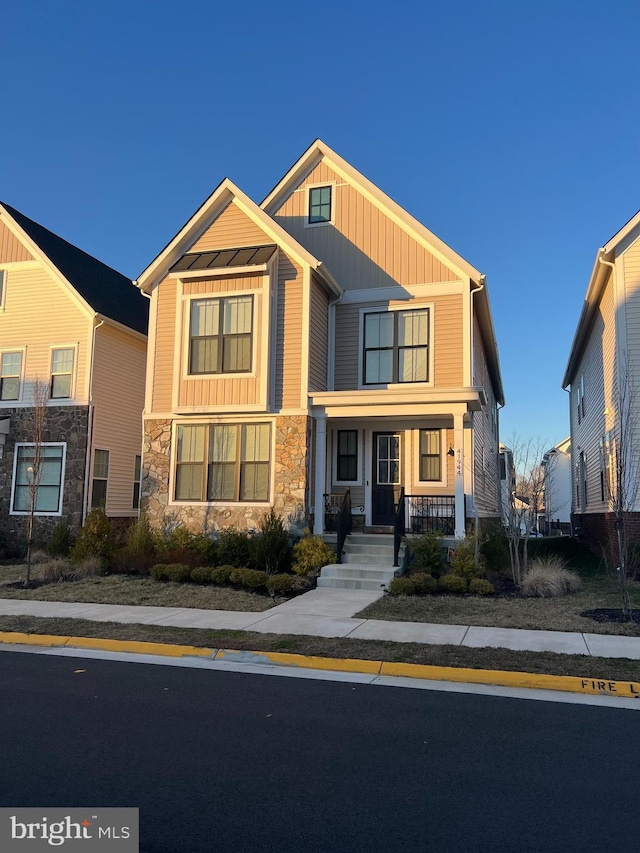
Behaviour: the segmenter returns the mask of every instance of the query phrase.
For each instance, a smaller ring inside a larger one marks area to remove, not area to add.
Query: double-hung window
[[[109,451],[97,449],[94,452],[94,460],[92,486],[91,508],[106,507],[109,464]]]
[[[52,350],[50,393],[51,399],[63,399],[72,397],[72,382],[74,358],[74,348],[61,348]]]
[[[311,187],[309,190],[309,197],[308,224],[319,224],[331,222],[332,187],[330,185],[321,187]]]
[[[442,481],[441,433],[440,430],[420,430],[419,459],[419,477],[420,481]]]
[[[253,297],[249,295],[211,299],[196,299],[191,301],[190,316],[189,359],[189,374],[217,374],[250,372],[252,359],[252,341]]]
[[[19,400],[20,396],[20,387],[22,367],[22,352],[5,352],[1,354],[0,363],[0,400]]]
[[[138,509],[140,505],[141,470],[141,462],[142,458],[141,455],[135,455],[134,466],[134,476],[132,502],[132,509]]]
[[[17,514],[30,512],[33,500],[34,512],[39,515],[59,515],[61,511],[65,445],[61,444],[44,444],[39,446],[31,444],[16,445],[16,452],[11,512]]]
[[[337,465],[336,478],[338,482],[356,482],[358,479],[358,430],[339,430],[337,433]]]
[[[175,501],[187,501],[266,502],[269,498],[271,458],[270,454],[271,436],[270,424],[226,424],[178,426],[177,433]]]
[[[363,368],[364,384],[378,384],[424,382],[429,381],[429,308],[422,309],[366,313],[364,317],[364,363]]]

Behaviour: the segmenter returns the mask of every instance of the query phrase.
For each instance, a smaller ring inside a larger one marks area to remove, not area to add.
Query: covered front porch
[[[421,403],[393,413],[389,407],[378,415],[363,409],[354,416],[352,404],[340,412],[329,406],[314,412],[314,434],[312,463],[313,531],[318,535],[337,531],[339,514],[349,511],[352,531],[366,533],[392,533],[400,510],[406,533],[440,532],[444,537],[463,538],[466,530],[465,495],[471,495],[471,433],[466,404],[456,404],[445,407]]]

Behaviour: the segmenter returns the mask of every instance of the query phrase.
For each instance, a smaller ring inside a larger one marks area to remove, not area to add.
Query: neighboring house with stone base
[[[141,461],[141,430],[144,395],[148,303],[132,286],[131,281],[4,203],[0,205],[0,529],[11,544],[24,542],[30,499],[29,485],[34,451],[32,426],[34,385],[43,387],[46,405],[42,470],[36,501],[36,539],[44,539],[58,521],[64,520],[76,531],[91,507],[103,505],[111,519],[127,519],[138,516]]]
[[[349,492],[354,529],[388,532],[404,488],[407,527],[417,532],[435,529],[461,537],[472,518],[499,518],[498,407],[504,403],[496,342],[484,277],[322,142],[316,140],[259,206],[226,178],[135,282],[151,299],[151,308],[144,434],[142,507],[154,525],[185,523],[195,530],[215,530],[231,525],[252,529],[271,506],[295,529],[310,527],[318,534],[334,529],[335,516]]]
[[[597,252],[562,383],[570,393],[570,444],[572,479],[572,522],[590,546],[601,554],[616,537],[611,488],[616,482],[616,459],[625,459],[625,469],[629,478],[627,492],[629,516],[635,538],[640,540],[640,490],[637,486],[640,470],[640,413],[640,211]],[[626,448],[620,448],[621,431]]]

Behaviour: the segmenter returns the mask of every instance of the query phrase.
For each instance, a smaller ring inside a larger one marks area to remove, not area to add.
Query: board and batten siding
[[[634,384],[636,388],[640,387],[640,239],[637,239],[623,254],[624,274],[625,302],[627,351],[629,366],[634,378]]]
[[[96,448],[109,451],[109,464],[106,511],[109,516],[136,516],[139,510],[133,508],[133,492],[135,456],[142,454],[142,414],[144,403],[146,351],[146,341],[105,323],[96,329],[93,372],[93,391],[92,396],[94,407],[92,450]],[[93,466],[93,453],[90,465]]]
[[[302,364],[303,289],[303,270],[282,250],[279,255],[278,266],[277,318],[275,401],[275,410],[300,407]]]
[[[329,298],[326,291],[313,275],[311,281],[310,308],[309,341],[309,392],[319,392],[327,390],[328,345],[328,312]]]
[[[263,276],[259,275],[231,276],[207,280],[185,281],[183,286],[185,295],[208,296],[212,298],[234,291],[245,291],[253,293],[253,346],[251,375],[219,376],[201,378],[187,376],[188,364],[181,363],[183,358],[188,358],[188,344],[183,340],[180,348],[181,361],[178,397],[178,407],[195,407],[206,409],[222,406],[226,407],[254,405],[260,403],[260,381],[262,369],[266,369],[261,363],[262,337],[262,316],[265,296],[263,292]],[[190,300],[183,300],[183,318],[178,320],[181,324],[182,335],[189,336],[189,318],[187,314]]]
[[[382,287],[396,285],[410,285],[458,280],[459,276],[426,249],[366,198],[353,186],[347,183],[322,160],[308,175],[273,215],[275,220],[315,256],[321,258],[344,289]],[[307,227],[307,185],[333,183],[332,202],[334,209],[334,223],[330,225]]]
[[[27,385],[37,377],[49,383],[51,375],[51,349],[58,347],[76,347],[76,358],[74,382],[74,399],[86,400],[87,362],[92,324],[90,315],[81,308],[71,292],[45,268],[12,268],[7,275],[4,311],[0,312],[0,350],[8,350],[27,346],[23,368],[25,381]]]
[[[434,349],[433,357],[434,369],[433,381],[434,387],[447,388],[461,387],[463,379],[463,319],[461,293],[403,301],[370,302],[363,304],[337,304],[335,319],[335,364],[334,373],[336,390],[350,390],[358,388],[358,373],[362,358],[363,344],[360,340],[360,310],[374,308],[386,309],[403,308],[409,310],[418,309],[424,304],[433,305],[433,339],[430,344]]]
[[[165,413],[172,410],[172,390],[174,365],[176,311],[177,280],[168,278],[157,285],[156,298],[156,308],[157,314],[154,347],[154,360],[150,368],[152,372],[152,399],[151,412]]]
[[[615,302],[613,276],[609,275],[580,365],[575,375],[570,394],[571,408],[572,464],[578,463],[581,451],[586,458],[587,506],[575,506],[575,512],[602,512],[608,510],[608,501],[602,502],[600,479],[601,464],[599,444],[606,430],[614,424],[610,417],[608,425],[605,410],[615,413],[614,386],[614,374],[616,359]],[[581,376],[584,377],[584,414],[580,413],[580,420],[578,424],[577,402]],[[574,470],[573,492],[576,500],[575,468]]]
[[[198,252],[238,247],[269,244],[273,242],[239,207],[233,200],[219,215],[213,223],[189,250],[189,252]]]
[[[0,221],[0,264],[28,261],[34,260],[32,256],[20,240]]]

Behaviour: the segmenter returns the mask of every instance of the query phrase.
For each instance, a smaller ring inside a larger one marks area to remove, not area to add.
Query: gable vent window
[[[309,211],[308,220],[309,224],[327,223],[331,221],[332,186],[325,186],[323,187],[314,187],[309,190]]]

